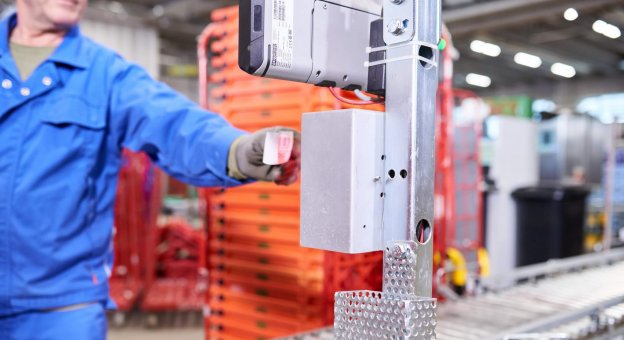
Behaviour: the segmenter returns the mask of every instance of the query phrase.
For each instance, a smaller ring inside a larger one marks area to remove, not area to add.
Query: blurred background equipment
[[[482,142],[482,150],[484,157],[484,166],[488,188],[486,196],[486,240],[485,245],[491,257],[491,269],[493,275],[502,275],[511,271],[517,266],[516,249],[516,236],[518,228],[516,221],[515,205],[511,196],[512,192],[522,187],[536,184],[539,180],[539,161],[537,145],[538,126],[535,122],[525,118],[509,116],[492,116],[487,118],[484,125],[484,134]]]
[[[607,139],[610,128],[595,118],[578,114],[564,114],[540,122],[539,142],[540,162],[540,182],[548,184],[557,184],[561,185],[572,184],[584,184],[600,186],[602,182]]]
[[[516,234],[516,266],[520,267],[543,262],[556,258],[563,258],[581,255],[584,251],[583,235],[584,231],[584,218],[586,214],[586,199],[589,193],[588,189],[581,187],[530,187],[515,190],[512,195],[516,203],[517,229]]]

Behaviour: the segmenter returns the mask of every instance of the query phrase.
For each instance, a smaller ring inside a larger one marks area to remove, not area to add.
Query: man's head
[[[16,0],[18,20],[25,20],[35,25],[40,29],[45,30],[65,29],[75,25],[79,22],[87,5],[88,0]]]

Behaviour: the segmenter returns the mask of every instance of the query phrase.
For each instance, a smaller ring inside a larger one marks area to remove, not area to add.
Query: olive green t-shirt
[[[43,47],[35,47],[22,45],[11,42],[10,45],[10,50],[21,77],[25,81],[39,65],[47,59],[54,51],[57,48],[53,46],[51,47],[47,46]]]

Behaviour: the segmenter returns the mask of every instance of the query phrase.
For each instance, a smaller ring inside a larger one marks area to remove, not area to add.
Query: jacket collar
[[[89,64],[89,58],[84,48],[84,40],[77,25],[68,31],[61,44],[48,59],[56,63],[68,65],[77,68],[86,68]],[[13,14],[0,22],[0,58],[10,53],[9,40],[9,36],[12,29],[17,25],[17,14]]]

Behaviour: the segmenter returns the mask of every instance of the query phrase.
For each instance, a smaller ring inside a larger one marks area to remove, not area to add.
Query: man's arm
[[[227,187],[242,184],[245,180],[234,179],[228,175],[228,153],[233,142],[247,133],[233,127],[219,115],[203,110],[199,106],[167,86],[154,80],[140,67],[127,63],[119,58],[114,63],[115,75],[110,103],[110,112],[113,129],[118,129],[119,139],[117,143],[134,151],[143,151],[166,172],[176,178],[190,184],[200,186],[220,186]]]

